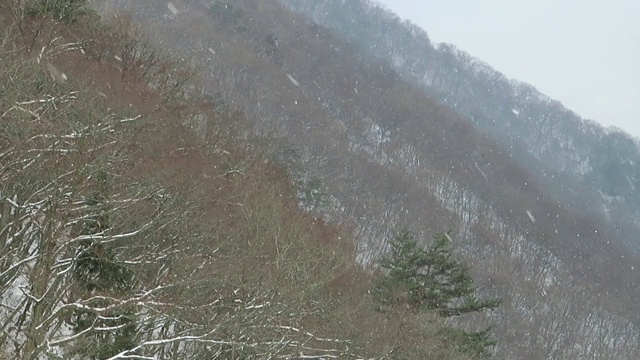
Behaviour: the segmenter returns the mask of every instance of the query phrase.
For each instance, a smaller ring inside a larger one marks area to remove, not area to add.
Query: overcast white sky
[[[507,76],[529,83],[582,116],[596,121],[606,126],[614,125],[640,138],[640,1],[636,0],[397,0],[376,0],[402,17],[410,20],[427,31],[432,41],[451,43],[484,61]]]

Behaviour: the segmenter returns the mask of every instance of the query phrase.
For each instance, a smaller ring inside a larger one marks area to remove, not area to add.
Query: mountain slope
[[[325,199],[309,207],[323,216],[353,228],[360,263],[370,266],[386,251],[386,240],[400,228],[408,227],[427,241],[431,232],[452,227],[457,252],[472,259],[482,283],[479,295],[504,296],[505,307],[480,322],[499,322],[493,331],[500,342],[495,352],[498,357],[535,359],[554,358],[580,359],[587,358],[627,359],[638,356],[636,346],[638,313],[634,305],[638,289],[631,285],[638,275],[638,260],[613,241],[617,234],[604,220],[577,213],[547,192],[541,181],[518,165],[517,161],[492,138],[474,129],[472,124],[420,88],[405,81],[393,69],[332,32],[270,1],[199,2],[195,1],[172,2],[175,12],[164,2],[139,2],[112,1],[104,3],[106,9],[127,11],[167,49],[189,59],[199,67],[203,87],[218,106],[244,110],[259,135],[269,134],[268,149],[272,160],[288,165],[300,185],[312,188],[300,194],[325,193]],[[309,198],[300,197],[303,207]]]
[[[204,96],[195,82],[190,82],[190,66],[159,48],[123,17],[103,19],[79,5],[82,1],[36,1],[0,3],[0,168],[0,359],[149,359],[384,358],[395,353],[412,358],[467,359],[439,334],[444,322],[428,314],[413,314],[400,307],[388,313],[377,311],[368,290],[371,277],[356,266],[351,245],[341,240],[350,233],[299,210],[290,177],[264,156],[265,143],[273,138],[255,138],[242,112],[225,110],[217,98]]]
[[[558,102],[540,93],[530,85],[508,79],[488,65],[449,44],[432,45],[425,31],[366,1],[356,1],[346,4],[339,0],[316,1],[288,1],[283,2],[293,9],[305,13],[317,22],[334,30],[369,54],[383,59],[402,75],[404,79],[421,86],[469,120],[480,130],[496,138],[504,148],[542,184],[574,211],[605,217],[617,231],[616,237],[634,250],[640,249],[637,239],[640,232],[639,214],[640,194],[636,189],[640,184],[640,153],[637,141],[618,129],[606,129],[595,123],[581,118]]]

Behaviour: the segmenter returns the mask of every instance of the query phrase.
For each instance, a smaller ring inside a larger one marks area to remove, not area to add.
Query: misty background
[[[605,2],[593,0],[577,1],[528,0],[515,2],[506,0],[473,1],[469,0],[436,1],[396,0],[377,0],[385,7],[425,29],[433,41],[450,43],[484,61],[508,77],[529,83],[582,116],[596,121],[606,126],[615,126],[623,129],[636,137],[640,137],[640,109],[636,105],[640,99],[640,24],[635,19],[640,12],[640,3],[623,0]]]

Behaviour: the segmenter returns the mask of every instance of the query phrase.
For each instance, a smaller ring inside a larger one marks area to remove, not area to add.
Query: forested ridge
[[[339,0],[313,1],[296,1],[282,0],[284,4],[312,18],[316,22],[331,29],[367,54],[381,59],[397,71],[405,80],[416,84],[469,120],[479,130],[490,135],[500,143],[501,147],[557,198],[574,211],[606,218],[616,232],[616,237],[636,252],[640,247],[637,238],[640,233],[638,188],[640,180],[640,153],[638,141],[618,128],[605,128],[590,120],[582,118],[553,99],[541,93],[531,85],[507,78],[496,69],[451,44],[433,44],[428,37],[428,32],[407,21],[402,20],[373,1],[354,1],[347,4]]]
[[[315,18],[293,12],[275,0],[94,1],[40,1],[3,3],[2,73],[0,104],[4,125],[0,133],[0,221],[3,331],[0,343],[6,358],[145,358],[260,359],[267,358],[458,359],[491,357],[501,359],[628,359],[638,357],[638,259],[621,243],[619,228],[594,211],[576,211],[576,205],[558,195],[500,139],[479,128],[458,106],[410,79],[384,57],[373,56],[361,43]],[[348,13],[371,2],[324,2]],[[362,37],[370,29],[356,26]],[[408,34],[423,34],[407,25]],[[412,43],[397,42],[399,51]]]
[[[257,133],[243,112],[224,105],[218,98],[203,93],[193,64],[159,46],[124,13],[101,17],[81,1],[0,2],[0,23],[3,29],[0,56],[0,269],[0,359],[335,359],[413,358],[467,359],[487,356],[493,343],[487,331],[476,334],[445,323],[437,314],[413,311],[400,303],[381,309],[380,300],[371,294],[372,280],[384,277],[363,270],[356,262],[350,231],[301,210],[299,200],[306,195],[310,205],[319,194],[290,176],[270,144],[280,139]],[[463,284],[473,293],[469,276]]]

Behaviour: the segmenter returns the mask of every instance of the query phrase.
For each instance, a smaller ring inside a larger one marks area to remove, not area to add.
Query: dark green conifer
[[[415,238],[410,232],[404,231],[390,241],[390,252],[379,264],[388,272],[377,281],[373,291],[384,305],[403,305],[412,310],[432,311],[444,317],[451,317],[496,308],[501,304],[501,299],[480,299],[475,295],[476,291],[470,272],[470,267],[453,256],[448,233],[437,233],[427,249],[419,247]],[[489,329],[477,332],[469,332],[459,329],[446,328],[442,333],[444,338],[460,350],[474,357],[484,357],[490,355],[486,348],[495,345],[495,341],[490,338]]]

